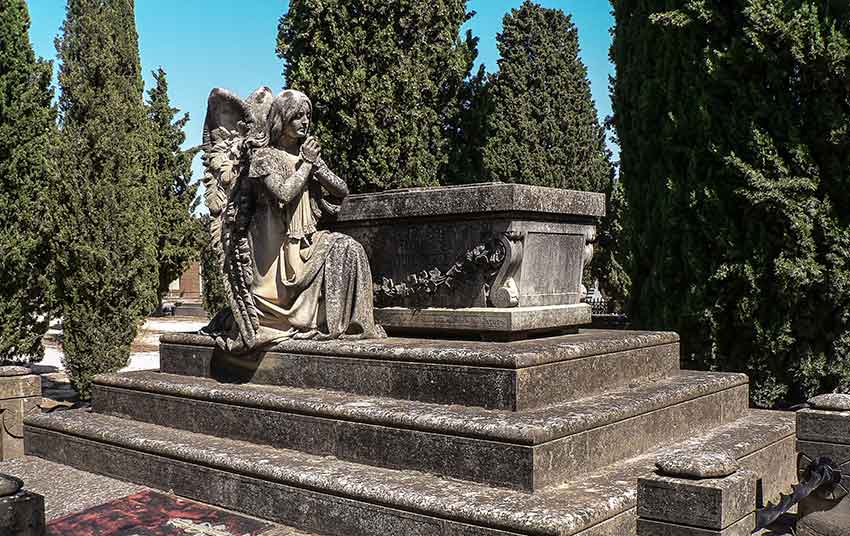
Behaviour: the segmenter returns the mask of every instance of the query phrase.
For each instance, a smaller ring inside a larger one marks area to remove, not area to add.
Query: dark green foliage
[[[157,86],[148,91],[148,116],[152,124],[151,136],[154,152],[154,179],[159,189],[159,203],[153,207],[158,226],[157,256],[158,266],[158,296],[160,301],[168,290],[169,285],[183,273],[191,261],[196,260],[205,240],[205,234],[201,222],[192,214],[197,206],[197,184],[190,184],[192,176],[191,163],[197,150],[184,151],[180,148],[186,138],[184,128],[189,119],[188,112],[175,121],[175,115],[180,111],[170,105],[166,72],[161,68],[153,74]]]
[[[204,237],[204,243],[200,253],[200,266],[203,308],[211,318],[228,305],[221,267],[218,255],[212,247],[209,230],[210,220],[209,216],[205,216],[202,220],[202,225],[205,230]]]
[[[675,328],[682,333],[686,360],[704,368],[743,371],[751,375],[753,401],[761,407],[798,399],[850,383],[850,66],[850,28],[846,1],[810,0],[613,0],[616,25],[612,57],[618,69],[613,91],[616,126],[622,149],[621,163],[629,212],[626,225],[631,231],[632,317],[647,328]]]
[[[599,192],[607,191],[612,179],[612,168],[605,145],[605,128],[599,123],[585,67],[578,56],[579,50],[577,28],[562,10],[544,8],[528,0],[505,16],[503,32],[497,35],[498,47],[502,57],[499,61],[499,71],[493,78],[488,90],[493,108],[487,120],[487,140],[483,150],[483,162],[486,179]]]
[[[371,192],[400,187],[437,185],[448,172],[452,143],[459,137],[462,93],[476,53],[476,40],[468,35],[465,42],[458,38],[461,26],[468,19],[464,0],[292,0],[287,13],[280,19],[277,54],[286,60],[285,75],[288,87],[306,92],[314,102],[315,133],[323,144],[325,158],[333,169],[348,182],[353,192]]]
[[[43,355],[42,336],[46,331],[49,318],[48,301],[51,286],[48,276],[51,214],[46,203],[55,176],[50,158],[50,151],[55,139],[55,110],[51,103],[53,91],[50,86],[51,64],[35,57],[29,38],[30,20],[25,0],[3,0],[0,4],[0,362],[40,360]]]
[[[613,312],[620,313],[626,310],[626,304],[631,288],[631,279],[626,268],[630,253],[626,247],[626,230],[623,225],[626,207],[622,181],[611,182],[606,192],[606,216],[602,218],[597,228],[597,242],[595,248],[595,254],[591,263],[589,272],[592,280],[598,280],[604,292],[610,300],[609,309]]]
[[[451,130],[449,163],[442,184],[454,184],[475,183],[484,181],[483,150],[487,140],[487,121],[493,110],[490,94],[490,76],[486,72],[484,65],[481,65],[476,75],[467,79],[460,93],[460,111],[454,123],[455,127]]]
[[[60,140],[62,185],[58,193],[57,278],[64,320],[64,363],[80,396],[87,397],[93,375],[125,366],[140,321],[157,306],[156,221],[154,208],[158,202],[158,185],[153,179],[150,125],[145,108],[132,0],[69,0],[61,37],[57,39],[62,129]]]

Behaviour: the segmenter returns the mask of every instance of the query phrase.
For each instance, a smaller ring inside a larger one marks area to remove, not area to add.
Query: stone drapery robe
[[[320,161],[315,165],[304,187],[292,197],[291,188],[284,187],[299,173],[306,174],[306,169],[297,157],[277,148],[267,147],[256,151],[251,161],[248,180],[258,180],[257,204],[250,230],[255,273],[252,291],[262,326],[278,331],[270,336],[267,331],[263,336],[281,340],[298,334],[316,331],[315,339],[351,338],[376,338],[385,336],[382,328],[374,323],[371,274],[367,257],[361,245],[349,236],[319,229],[320,218],[331,208],[323,197],[319,176],[332,189],[346,194],[347,186]]]

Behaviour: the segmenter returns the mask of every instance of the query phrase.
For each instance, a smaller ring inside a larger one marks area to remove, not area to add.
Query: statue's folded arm
[[[327,191],[330,196],[337,198],[345,198],[349,193],[347,184],[332,171],[322,159],[319,159],[314,173],[319,182]]]
[[[284,203],[288,203],[295,199],[302,191],[309,178],[313,165],[305,161],[297,171],[285,179],[279,174],[273,172],[263,176],[262,181],[273,196]]]

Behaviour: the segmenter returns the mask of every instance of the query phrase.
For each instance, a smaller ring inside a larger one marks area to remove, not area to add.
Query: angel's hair
[[[270,108],[266,124],[267,134],[265,138],[266,144],[274,144],[282,136],[285,125],[289,123],[301,110],[302,106],[306,104],[308,113],[312,114],[312,104],[309,98],[304,93],[294,90],[286,90],[275,97]]]

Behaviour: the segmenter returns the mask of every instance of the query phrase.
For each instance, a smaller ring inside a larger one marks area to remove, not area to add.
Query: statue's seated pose
[[[244,103],[232,93],[217,88],[211,92],[204,132],[206,202],[213,219],[211,223],[212,244],[219,253],[230,308],[218,314],[204,331],[215,336],[220,346],[233,352],[250,351],[263,345],[288,339],[378,338],[386,335],[374,322],[372,281],[368,260],[361,245],[346,235],[320,229],[321,218],[334,214],[348,191],[346,183],[334,174],[322,160],[320,142],[308,135],[313,105],[305,94],[288,89],[274,98],[267,87],[253,93]]]

